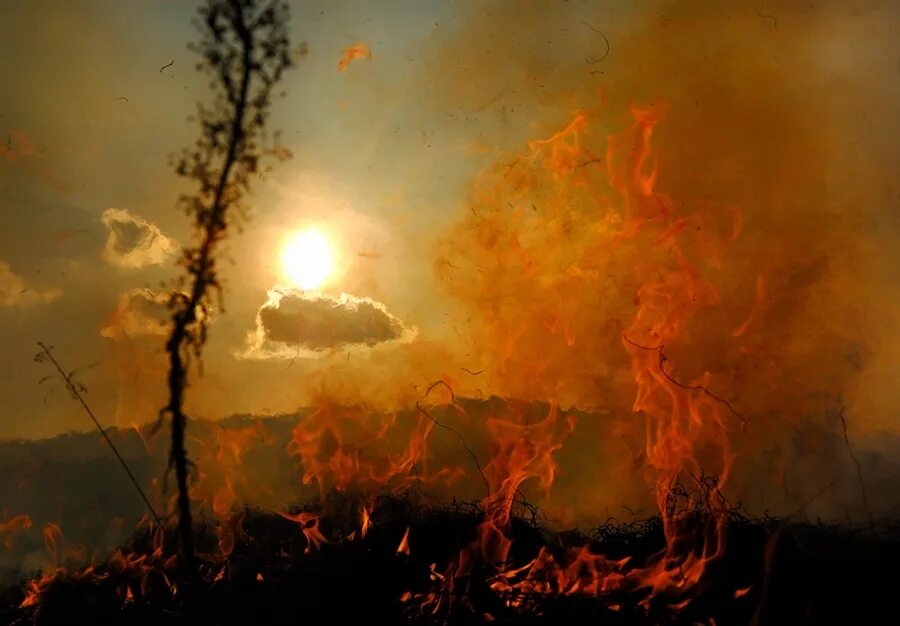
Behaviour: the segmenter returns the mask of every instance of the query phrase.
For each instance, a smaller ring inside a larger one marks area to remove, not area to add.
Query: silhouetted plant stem
[[[194,572],[193,527],[188,484],[189,462],[184,444],[187,417],[184,411],[184,400],[191,354],[199,358],[207,337],[212,291],[222,298],[216,265],[216,250],[226,234],[233,212],[241,215],[243,195],[249,190],[250,175],[256,172],[260,156],[287,157],[286,151],[260,148],[258,140],[266,138],[265,127],[272,88],[290,62],[289,41],[286,34],[287,6],[276,1],[263,4],[257,0],[209,0],[201,10],[203,39],[194,48],[204,57],[199,69],[213,75],[218,93],[211,110],[200,105],[198,117],[202,133],[194,148],[185,151],[176,166],[177,173],[199,183],[200,190],[194,195],[182,196],[180,203],[192,217],[199,245],[184,248],[182,263],[187,271],[188,289],[175,289],[170,298],[173,326],[166,347],[169,359],[168,387],[169,400],[160,417],[170,416],[172,423],[172,439],[168,466],[176,472],[177,489],[179,554],[184,572]],[[259,84],[251,89],[254,77]]]
[[[85,412],[90,418],[110,448],[147,507],[148,511],[161,528],[163,523],[149,499],[106,431],[84,398],[82,392],[86,389],[72,378],[73,372],[66,372],[51,352],[52,347],[41,342],[37,342],[41,350],[34,359],[38,361],[48,360],[55,368],[65,383],[67,389],[72,397],[80,403]]]

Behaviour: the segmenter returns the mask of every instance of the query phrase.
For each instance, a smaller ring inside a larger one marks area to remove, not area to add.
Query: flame
[[[570,402],[603,402],[605,391],[615,397],[624,385],[591,389],[580,381],[592,364],[576,360],[578,355],[607,354],[616,347],[605,338],[619,337],[619,349],[630,367],[635,396],[631,406],[635,421],[620,428],[627,441],[643,433],[635,457],[651,485],[662,518],[666,549],[644,565],[625,559],[611,560],[586,548],[568,550],[560,559],[544,549],[528,564],[513,569],[508,565],[510,508],[524,482],[534,478],[545,491],[553,484],[557,469],[553,457],[576,427],[572,418],[561,418],[554,402],[545,420],[529,424],[508,415],[489,418],[486,425],[496,448],[483,474],[489,493],[481,502],[485,515],[476,543],[464,549],[451,568],[455,577],[467,575],[478,560],[498,568],[490,588],[521,607],[528,596],[556,593],[602,595],[625,589],[644,592],[644,604],[663,595],[670,610],[679,611],[691,601],[691,592],[723,550],[727,502],[722,495],[735,458],[731,440],[746,424],[728,401],[710,389],[713,381],[709,373],[683,378],[667,351],[680,345],[683,331],[698,313],[720,302],[709,273],[722,266],[725,248],[741,230],[739,212],[688,211],[655,189],[659,169],[650,144],[664,107],[633,108],[631,128],[607,138],[606,153],[589,149],[593,115],[581,111],[549,138],[530,142],[524,153],[486,172],[476,190],[472,210],[440,256],[471,272],[472,281],[447,281],[453,293],[484,308],[487,359],[497,358],[495,383],[511,395],[524,399],[565,398]],[[602,329],[577,295],[604,291],[616,271],[619,289],[633,287],[631,323],[623,328],[614,317]],[[438,580],[438,589],[423,598],[423,607],[433,609],[450,600],[448,576]],[[739,333],[745,332],[766,294],[762,277],[757,282],[757,301]],[[688,532],[699,519],[709,519],[696,542]],[[610,378],[609,370],[599,370],[593,379]],[[447,273],[446,263],[434,266],[440,277]]]
[[[384,490],[396,493],[403,492],[415,483],[415,467],[423,458],[426,441],[434,425],[425,415],[417,415],[410,430],[408,424],[398,424],[396,413],[383,414],[365,406],[343,406],[326,397],[319,397],[317,410],[299,421],[294,429],[288,451],[299,456],[304,468],[302,479],[303,484],[317,483],[322,494],[331,488],[344,492],[352,487],[364,493],[377,493]],[[406,442],[400,450],[390,450],[399,443]]]
[[[535,478],[546,492],[552,486],[557,468],[552,459],[553,453],[561,448],[563,440],[572,432],[575,423],[572,418],[560,418],[557,407],[552,404],[545,420],[532,425],[517,423],[524,418],[514,415],[513,419],[489,418],[486,424],[496,447],[490,462],[483,470],[489,493],[480,503],[485,513],[485,519],[480,527],[479,548],[482,557],[489,563],[505,563],[512,542],[507,538],[512,508],[518,496],[521,485],[528,479]],[[458,575],[468,572],[458,571]]]
[[[443,567],[430,566],[431,591],[413,595],[421,607],[435,614],[457,601],[457,583],[478,567],[491,572],[489,587],[511,607],[528,610],[538,597],[558,593],[610,597],[620,592],[637,592],[642,607],[658,598],[674,613],[688,605],[710,566],[723,552],[728,504],[723,495],[735,456],[731,439],[744,428],[744,420],[714,388],[711,373],[685,374],[671,353],[679,347],[692,320],[721,299],[710,276],[724,263],[724,249],[739,230],[737,213],[689,211],[655,190],[658,170],[650,142],[662,108],[634,109],[632,127],[608,138],[606,152],[590,150],[593,116],[581,111],[549,138],[530,142],[523,154],[488,174],[489,183],[462,229],[476,242],[457,263],[470,263],[484,277],[455,287],[458,296],[489,305],[485,308],[486,375],[494,376],[493,384],[523,401],[503,401],[483,421],[471,417],[452,389],[458,382],[449,374],[427,388],[412,412],[379,411],[363,402],[343,403],[323,391],[316,399],[316,410],[296,421],[288,450],[302,465],[301,481],[325,494],[331,490],[353,495],[359,510],[361,538],[370,530],[374,496],[454,481],[466,475],[485,485],[477,537]],[[560,474],[558,455],[581,425],[560,400],[602,399],[606,391],[620,397],[622,389],[633,391],[632,420],[619,426],[623,439],[634,444],[635,469],[643,471],[661,516],[666,548],[645,563],[610,558],[585,546],[554,552],[544,548],[527,563],[512,564],[512,514],[528,492],[548,495]],[[222,562],[246,536],[243,513],[234,506],[259,485],[249,480],[243,459],[250,448],[270,437],[261,423],[238,429],[215,428],[211,441],[195,440],[201,470],[192,495],[217,520],[218,560]],[[109,567],[135,576],[135,584],[120,588],[123,603],[145,596],[161,582],[172,595],[177,591],[166,574],[174,565],[162,555],[161,543],[150,556],[117,553]],[[601,293],[614,269],[620,290],[631,290],[627,311],[630,323],[598,326],[576,294]],[[28,584],[24,607],[38,602],[47,585],[60,576],[64,556],[62,530],[48,523],[42,534],[55,568]],[[456,438],[474,463],[468,468],[436,463],[430,440],[436,426]],[[631,380],[615,378],[610,370],[592,371],[591,382],[610,378],[614,384],[594,389],[576,375],[594,364],[574,357],[614,351]],[[320,526],[324,510],[279,515],[299,525],[308,553],[330,542]],[[491,455],[483,466],[455,422],[481,430]],[[760,276],[755,304],[735,333],[743,336],[764,304],[766,288]],[[407,526],[395,553],[409,556],[411,527]],[[531,400],[550,398],[544,415],[533,415]],[[228,575],[228,563],[207,572],[215,583]],[[95,576],[87,568],[77,576]]]
[[[245,511],[235,509],[237,503],[243,501],[261,502],[268,489],[257,481],[252,480],[244,463],[244,455],[255,445],[271,441],[271,436],[261,420],[256,420],[253,424],[239,428],[214,427],[211,442],[199,439],[194,440],[198,453],[198,479],[192,487],[191,496],[201,511],[210,512],[218,523],[215,530],[218,538],[219,557],[227,557],[233,550],[237,539],[247,537],[243,527]],[[170,505],[170,511],[174,504],[174,495]]]
[[[59,525],[49,522],[42,528],[42,534],[46,551],[50,557],[51,561],[54,565],[59,565],[61,558],[61,550],[64,540],[63,532]]]
[[[396,553],[399,554],[410,555],[409,536],[410,532],[410,528],[408,525],[403,536],[397,548]]]
[[[369,528],[370,522],[370,516],[369,511],[367,507],[363,507],[361,515],[361,535],[364,539],[366,536]]]
[[[307,540],[307,546],[304,552],[308,553],[314,548],[318,549],[323,544],[329,542],[319,529],[319,522],[322,515],[308,512],[301,512],[297,514],[278,513],[284,518],[299,524],[302,532]]]
[[[363,42],[359,42],[349,47],[345,48],[338,64],[338,71],[341,72],[347,68],[351,62],[357,59],[372,59],[372,53],[367,44]]]
[[[0,540],[6,548],[10,548],[16,536],[32,527],[32,520],[30,516],[26,515],[17,515],[4,521],[0,521]]]

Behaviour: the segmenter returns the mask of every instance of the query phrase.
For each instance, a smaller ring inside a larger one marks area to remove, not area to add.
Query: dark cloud
[[[274,290],[269,292],[269,300],[258,311],[255,329],[248,334],[246,349],[237,356],[244,358],[292,358],[298,355],[317,356],[331,349],[349,347],[369,347],[389,342],[406,342],[415,337],[416,330],[405,325],[389,313],[383,304],[369,299],[342,294],[340,298],[319,295],[311,296],[295,290]]]
[[[139,268],[163,263],[175,252],[175,246],[172,240],[165,236],[157,226],[138,216],[132,214],[126,210],[110,208],[103,213],[101,221],[106,228],[108,235],[103,254],[104,259],[111,264],[128,268]]]

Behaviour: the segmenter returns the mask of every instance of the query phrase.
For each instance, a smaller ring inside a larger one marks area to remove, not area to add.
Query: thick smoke
[[[889,385],[873,386],[898,359],[896,336],[898,291],[887,249],[879,249],[892,205],[890,166],[900,155],[887,139],[897,132],[878,130],[887,101],[897,102],[897,88],[879,82],[878,71],[896,71],[864,60],[867,53],[885,60],[896,47],[879,22],[891,8],[871,3],[854,7],[774,5],[760,18],[757,5],[712,10],[707,2],[664,3],[628,16],[541,3],[483,11],[435,60],[449,80],[439,95],[443,106],[469,108],[486,88],[497,95],[491,123],[501,137],[512,126],[530,126],[530,143],[499,158],[476,180],[455,230],[442,240],[435,271],[448,290],[479,312],[470,326],[492,389],[506,396],[600,409],[608,418],[584,421],[559,454],[563,464],[556,489],[565,507],[576,500],[581,513],[621,512],[620,505],[642,500],[644,424],[631,410],[637,388],[622,337],[639,312],[638,292],[663,277],[639,271],[649,263],[622,233],[636,209],[617,193],[608,169],[631,157],[635,141],[609,139],[634,124],[632,107],[666,112],[652,135],[652,155],[643,168],[656,191],[666,195],[694,241],[690,253],[702,260],[698,270],[714,289],[713,303],[699,308],[665,349],[667,372],[685,384],[702,384],[740,413],[746,430],[732,435],[737,459],[729,493],[754,508],[835,516],[847,509],[857,519],[893,506],[891,493],[871,493],[865,503],[843,429],[847,424],[850,438],[878,427],[896,432],[896,397]],[[860,42],[868,27],[875,36]],[[848,47],[864,44],[866,54]]]

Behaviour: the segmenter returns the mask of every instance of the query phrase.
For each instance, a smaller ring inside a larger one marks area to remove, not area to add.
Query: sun
[[[319,289],[332,274],[334,267],[334,261],[332,251],[327,238],[319,231],[315,229],[309,229],[300,232],[291,237],[284,246],[282,253],[283,274],[297,287],[303,290],[312,290]]]

